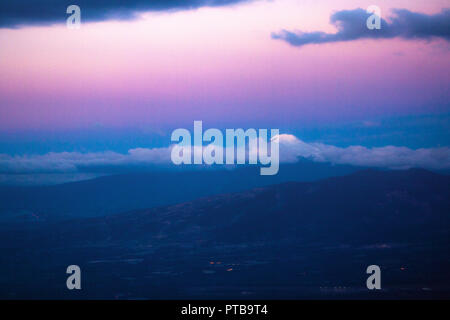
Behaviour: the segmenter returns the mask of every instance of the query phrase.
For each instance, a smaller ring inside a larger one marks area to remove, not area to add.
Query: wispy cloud
[[[272,34],[272,38],[283,40],[294,46],[302,46],[310,44],[318,44],[347,41],[372,38],[375,39],[400,37],[406,39],[430,39],[435,37],[450,40],[450,9],[444,9],[439,13],[429,15],[410,11],[406,9],[392,9],[393,15],[388,21],[381,19],[381,29],[375,29],[371,30],[367,28],[366,21],[371,14],[362,9],[358,8],[353,10],[344,10],[333,13],[330,18],[330,23],[337,28],[337,33],[327,33],[319,31],[312,32],[292,31],[284,30]]]
[[[113,19],[117,20],[132,19],[136,18],[141,13],[147,11],[158,11],[194,9],[209,6],[207,7],[225,6],[249,0],[140,0],[115,1],[93,0],[89,0],[65,1],[43,0],[38,1],[20,0],[2,0],[0,3],[0,27],[17,27],[25,25],[42,25],[58,23],[64,23],[67,17],[66,10],[69,5],[76,4],[81,8],[82,16],[83,21],[100,21]]]

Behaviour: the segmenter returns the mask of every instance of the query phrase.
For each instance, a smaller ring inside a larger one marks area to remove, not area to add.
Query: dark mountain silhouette
[[[260,176],[258,167],[250,166],[229,170],[201,170],[163,171],[124,174],[100,177],[95,179],[58,185],[25,187],[11,186],[0,186],[0,221],[15,219],[30,220],[62,219],[80,217],[99,216],[126,211],[174,204],[198,198],[222,193],[242,191],[256,187],[290,181],[309,181],[321,179],[332,176],[340,176],[357,171],[358,167],[317,163],[303,159],[294,164],[282,164],[278,175],[272,176]]]
[[[386,171],[366,170],[349,175],[312,182],[295,182],[263,187],[243,192],[217,195],[175,205],[93,218],[17,226],[3,225],[0,231],[1,254],[8,260],[1,265],[0,297],[4,297],[127,298],[405,298],[450,298],[450,177],[418,169],[405,171]],[[71,264],[79,264],[85,275],[84,290],[76,294],[65,289],[65,268]],[[366,267],[374,263],[382,268],[382,290],[375,292],[366,289]]]

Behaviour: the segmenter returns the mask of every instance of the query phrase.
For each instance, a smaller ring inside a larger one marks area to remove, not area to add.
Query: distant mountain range
[[[376,298],[450,298],[450,177],[419,169],[404,171],[363,170],[349,175],[310,182],[294,182],[262,187],[246,191],[216,195],[168,206],[98,217],[27,224],[0,224],[0,252],[4,261],[0,267],[0,298],[236,298]],[[83,290],[76,292],[65,289],[65,268],[71,264],[78,264],[83,272]],[[378,264],[382,270],[382,291],[372,292],[365,287],[367,265]]]
[[[35,186],[31,187],[17,186],[0,186],[0,221],[20,219],[24,221],[29,221],[53,219],[63,219],[79,217],[99,216],[131,210],[163,206],[191,200],[198,198],[222,193],[242,191],[256,187],[290,181],[311,181],[334,176],[342,176],[356,171],[361,168],[344,165],[333,165],[326,163],[317,163],[305,159],[293,164],[282,164],[278,174],[274,176],[260,176],[257,166],[245,166],[234,169],[193,170],[188,168],[178,171],[161,171],[105,176],[90,180],[49,186]]]

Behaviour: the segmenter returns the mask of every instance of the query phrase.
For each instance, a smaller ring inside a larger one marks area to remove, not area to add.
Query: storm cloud
[[[393,14],[388,21],[381,17],[381,29],[376,29],[370,30],[366,24],[367,19],[373,14],[359,8],[352,10],[344,10],[333,13],[330,18],[330,23],[337,28],[337,33],[327,33],[319,31],[309,32],[283,30],[272,34],[272,38],[286,41],[291,45],[299,47],[310,44],[318,44],[357,40],[360,39],[373,39],[384,38],[386,39],[398,37],[406,39],[423,39],[442,38],[448,41],[450,40],[450,9],[444,9],[440,13],[429,15],[410,11],[406,9],[392,9]]]
[[[57,0],[42,0],[38,1],[20,0],[2,0],[0,3],[0,28],[15,28],[28,25],[46,25],[60,23],[65,23],[68,16],[66,12],[67,7],[73,4],[78,5],[81,9],[81,13],[82,21],[94,22],[113,19],[118,20],[126,20],[136,18],[141,12],[150,11],[186,10],[207,7],[225,6],[247,1],[249,0],[125,0],[79,0],[75,1]]]

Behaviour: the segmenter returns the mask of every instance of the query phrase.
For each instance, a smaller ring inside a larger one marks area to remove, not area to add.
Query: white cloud
[[[360,146],[351,146],[344,148],[334,146],[320,143],[305,143],[294,136],[284,134],[280,136],[280,156],[282,162],[293,162],[300,156],[319,162],[329,162],[337,164],[346,164],[359,166],[378,167],[396,169],[405,169],[413,167],[419,167],[429,169],[446,169],[450,168],[450,148],[446,147],[436,148],[423,148],[414,150],[406,147],[387,146],[383,147],[371,148]]]
[[[319,143],[307,143],[292,135],[282,133],[279,137],[281,162],[296,162],[299,156],[318,162],[328,162],[338,164],[346,164],[360,166],[389,168],[396,169],[404,169],[414,167],[419,167],[429,169],[450,169],[450,148],[446,147],[436,148],[424,148],[415,150],[405,147],[390,146],[375,148],[368,148],[361,146],[350,146],[345,148]],[[33,155],[13,156],[5,154],[0,154],[0,173],[7,174],[48,173],[74,173],[86,171],[101,172],[103,168],[112,167],[124,169],[135,166],[171,166],[171,161],[171,147],[150,149],[144,148],[131,149],[125,154],[110,151],[104,152],[86,153],[72,152],[50,153],[42,155]]]
[[[140,148],[130,149],[127,154],[123,154],[110,151],[91,153],[68,152],[54,153],[49,153],[42,155],[34,155],[12,156],[4,154],[0,154],[0,172],[5,173],[68,173],[77,172],[84,168],[114,166],[114,167],[140,165],[159,165],[168,164],[170,160],[170,148],[154,148],[152,149]]]

